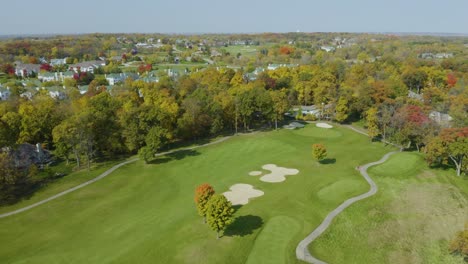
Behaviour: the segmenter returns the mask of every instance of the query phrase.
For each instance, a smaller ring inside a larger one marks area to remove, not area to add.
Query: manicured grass
[[[60,164],[51,166],[50,171],[67,174],[63,177],[53,181],[42,187],[37,191],[28,197],[24,197],[18,202],[12,205],[4,206],[0,206],[0,214],[12,211],[29,205],[71,188],[96,177],[111,167],[123,161],[124,160],[117,160],[113,161],[109,161],[93,164],[90,172],[84,168],[76,172],[71,172],[73,169],[73,164],[66,166],[64,162]],[[44,177],[43,175],[39,175],[36,177]]]
[[[348,129],[339,127],[328,130],[309,125],[299,131],[283,130],[236,136],[222,143],[190,151],[183,151],[156,159],[153,164],[145,164],[139,161],[121,168],[104,179],[77,191],[26,212],[0,220],[0,261],[6,263],[245,263],[247,259],[260,260],[271,263],[271,258],[280,258],[282,263],[298,263],[295,257],[296,244],[315,228],[330,211],[347,198],[367,191],[369,187],[354,168],[358,165],[377,160],[393,149],[376,142],[372,143],[366,137]],[[264,196],[253,199],[250,203],[237,209],[235,214],[236,220],[219,240],[197,214],[193,201],[193,193],[196,186],[205,182],[211,183],[218,192],[223,192],[236,183],[247,183],[265,192]],[[257,177],[248,176],[248,172],[259,169],[266,163],[298,169],[300,174],[288,177],[284,183],[264,183]],[[326,164],[319,164],[312,160],[311,145],[319,142],[326,145],[329,155]],[[279,226],[287,224],[285,231]]]
[[[241,45],[243,46],[233,46],[223,47],[219,49],[224,49],[228,52],[233,56],[235,56],[239,53],[243,56],[252,57],[257,55],[258,53],[262,48],[261,46],[245,46]]]
[[[284,216],[275,216],[269,220],[267,224],[257,238],[250,254],[247,260],[246,264],[272,264],[276,263],[281,264],[285,263],[290,252],[295,250],[291,241],[293,237],[300,229],[300,224],[298,223],[292,218]]]
[[[372,197],[353,205],[337,218],[328,230],[312,244],[311,248],[314,255],[329,263],[458,263],[465,263],[461,258],[450,255],[448,251],[448,243],[453,237],[455,232],[463,229],[464,222],[468,220],[468,178],[458,178],[453,170],[429,169],[426,165],[421,154],[417,153],[398,153],[391,157],[387,162],[369,169],[370,174],[379,187],[379,192]]]

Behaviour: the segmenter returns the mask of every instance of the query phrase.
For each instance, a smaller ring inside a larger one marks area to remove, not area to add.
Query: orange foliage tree
[[[204,183],[197,187],[195,191],[194,201],[195,201],[199,215],[203,217],[204,217],[204,222],[206,222],[206,216],[207,206],[208,202],[213,195],[215,194],[215,190],[214,189],[210,184]]]

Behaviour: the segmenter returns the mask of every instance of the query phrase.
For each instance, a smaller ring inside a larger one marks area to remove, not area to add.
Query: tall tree
[[[349,110],[348,107],[348,100],[344,97],[340,97],[337,104],[335,108],[335,117],[334,117],[337,122],[344,122],[348,117]]]
[[[286,89],[282,89],[284,90],[280,90],[270,91],[270,95],[272,100],[273,106],[273,118],[275,122],[275,129],[277,129],[278,125],[278,120],[282,120],[284,116],[284,114],[289,108],[289,103],[286,92]]]
[[[369,137],[372,139],[378,136],[380,133],[379,129],[378,124],[377,108],[373,107],[370,107],[365,113],[366,121],[367,125],[367,129]]]

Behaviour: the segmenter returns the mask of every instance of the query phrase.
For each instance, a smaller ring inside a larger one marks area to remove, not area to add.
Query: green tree
[[[372,139],[379,135],[380,133],[380,131],[378,125],[378,118],[377,114],[378,112],[377,108],[373,107],[370,107],[365,113],[366,120],[368,133],[369,137]]]
[[[195,193],[194,199],[199,215],[203,217],[204,221],[206,223],[207,206],[210,199],[215,193],[215,192],[214,188],[210,185],[206,183],[205,183],[203,184],[202,184],[196,188]]]
[[[326,147],[322,144],[313,144],[312,147],[313,153],[313,158],[319,162],[327,157],[327,152]]]
[[[142,157],[145,161],[147,163],[152,159],[159,149],[164,146],[167,141],[167,130],[158,126],[153,126],[149,131],[145,138],[145,140],[146,146],[141,148],[139,152],[140,157]]]
[[[206,214],[207,222],[211,229],[217,232],[217,239],[219,239],[219,232],[225,229],[228,225],[232,223],[232,216],[234,212],[231,202],[227,200],[225,196],[220,194],[214,194],[209,200],[207,205]]]
[[[340,97],[336,106],[335,111],[335,120],[340,123],[345,121],[348,117],[348,100],[344,97]]]

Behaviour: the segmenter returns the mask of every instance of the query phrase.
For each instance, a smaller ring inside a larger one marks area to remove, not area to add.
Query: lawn
[[[375,196],[351,206],[335,220],[330,229],[315,241],[311,247],[313,255],[330,263],[443,263],[466,263],[461,258],[450,255],[448,251],[448,243],[455,233],[463,229],[464,222],[468,220],[468,179],[457,177],[453,170],[429,169],[426,165],[421,154],[417,153],[398,153],[390,158],[386,163],[370,168],[369,172],[379,187],[379,191]]]
[[[237,45],[239,46],[234,45],[234,46],[223,47],[220,49],[223,49],[230,53],[232,56],[236,56],[239,52],[242,56],[252,57],[257,55],[258,53],[263,47],[259,46],[249,46]]]
[[[345,128],[321,129],[311,124],[300,130],[281,130],[236,136],[222,143],[190,151],[182,151],[157,159],[150,165],[139,161],[121,168],[104,179],[77,191],[26,212],[0,220],[0,259],[2,263],[246,263],[298,263],[295,257],[296,244],[315,228],[328,213],[347,198],[367,191],[369,187],[354,168],[358,165],[377,160],[393,149],[376,142],[372,143],[364,136]],[[193,201],[193,192],[196,186],[205,182],[211,183],[218,192],[223,192],[236,183],[247,183],[265,192],[264,196],[256,198],[246,205],[236,208],[234,223],[226,230],[224,236],[219,240],[197,214]],[[266,163],[298,169],[300,173],[289,177],[283,183],[268,183],[260,181],[258,177],[248,176],[248,171],[259,170]],[[324,164],[319,164],[311,159],[311,144],[320,142],[327,146],[329,157]]]

